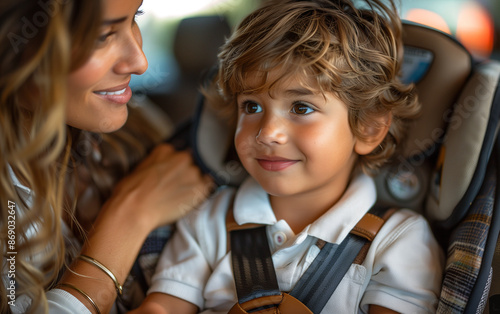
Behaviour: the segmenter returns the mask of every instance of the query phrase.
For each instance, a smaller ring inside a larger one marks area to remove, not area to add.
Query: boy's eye
[[[301,103],[297,103],[299,104],[294,104],[291,111],[296,114],[302,115],[306,115],[316,111],[309,106]]]
[[[249,114],[252,114],[261,112],[262,110],[261,106],[253,102],[245,102],[244,105],[245,112]]]

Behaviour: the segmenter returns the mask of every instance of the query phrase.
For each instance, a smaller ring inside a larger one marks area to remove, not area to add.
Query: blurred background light
[[[413,8],[415,9],[410,9],[405,17],[405,19],[435,28],[451,35],[450,29],[445,19],[438,14],[429,10],[418,8]]]
[[[488,58],[492,53],[494,41],[494,25],[493,20],[489,12],[484,7],[477,3],[473,2],[468,2],[463,4],[457,19],[456,37],[472,54],[480,58]]]
[[[494,8],[494,2],[490,2],[483,0],[442,0],[438,1],[426,0],[415,1],[405,0],[402,3],[402,17],[407,20],[426,25],[440,30],[453,36],[465,46],[477,60],[490,58],[494,49],[495,31],[495,26],[493,17],[488,9]]]

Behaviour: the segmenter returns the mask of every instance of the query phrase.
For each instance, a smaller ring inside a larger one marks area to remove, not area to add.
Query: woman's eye
[[[96,46],[98,47],[104,45],[108,39],[110,37],[116,32],[112,31],[107,33],[106,33],[98,37],[97,41],[96,42]]]
[[[261,106],[253,102],[245,102],[244,104],[244,108],[246,112],[246,113],[251,114],[258,113],[262,111],[262,110]]]
[[[98,41],[102,43],[103,42],[105,42],[110,35],[108,32],[107,34],[106,34],[99,36]]]
[[[291,111],[296,114],[302,115],[306,115],[316,111],[307,105],[299,103],[300,104],[294,104]]]

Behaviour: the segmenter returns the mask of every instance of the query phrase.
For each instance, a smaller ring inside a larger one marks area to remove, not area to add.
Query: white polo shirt
[[[230,256],[227,250],[226,213],[232,202],[234,193],[234,216],[237,224],[256,223],[268,225],[267,233],[280,290],[287,292],[291,290],[319,252],[319,248],[315,244],[318,238],[330,242],[339,244],[374,203],[376,198],[376,191],[372,178],[361,174],[353,180],[341,199],[321,217],[298,234],[294,233],[284,220],[277,221],[271,207],[267,193],[251,178],[247,179],[236,193],[233,188],[223,188],[198,210],[191,213],[177,223],[177,229],[162,254],[149,292],[160,292],[172,295],[197,305],[202,313],[226,313],[237,301]],[[370,304],[376,304],[404,313],[435,313],[441,284],[444,257],[425,219],[413,211],[400,209],[386,222],[373,242],[362,265],[352,265],[321,313],[366,313]]]

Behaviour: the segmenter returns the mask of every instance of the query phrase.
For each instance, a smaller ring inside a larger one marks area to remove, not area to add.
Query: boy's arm
[[[140,307],[128,313],[131,314],[175,314],[180,313],[193,314],[198,313],[198,307],[191,303],[173,296],[167,294],[159,293],[150,293],[143,302]]]

